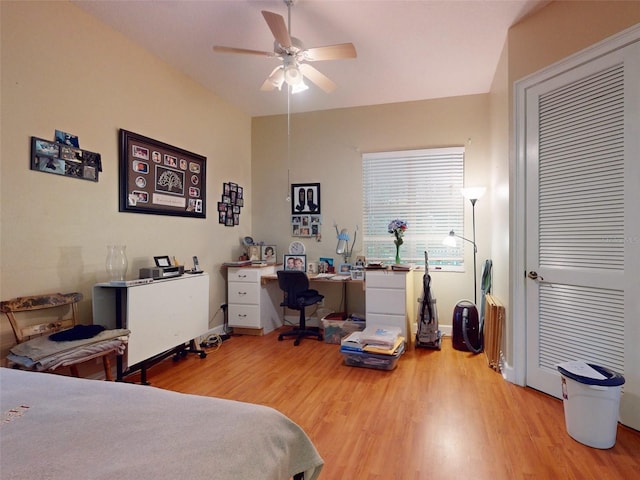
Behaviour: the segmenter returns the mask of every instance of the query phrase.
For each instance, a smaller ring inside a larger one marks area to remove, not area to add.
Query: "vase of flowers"
[[[407,228],[407,223],[404,221],[399,219],[395,219],[388,225],[388,232],[394,235],[394,243],[396,247],[396,251],[395,264],[401,264],[400,253],[400,247],[403,243],[403,235]]]

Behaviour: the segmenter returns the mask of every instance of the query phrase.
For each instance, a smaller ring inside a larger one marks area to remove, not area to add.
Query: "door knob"
[[[527,274],[528,278],[529,278],[533,280],[538,280],[543,281],[543,277],[539,276],[536,271],[531,271]]]

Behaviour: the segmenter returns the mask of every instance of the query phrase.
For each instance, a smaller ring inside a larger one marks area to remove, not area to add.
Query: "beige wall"
[[[370,152],[464,145],[466,149],[465,183],[469,185],[489,185],[489,95],[475,95],[425,101],[334,110],[291,115],[291,156],[287,166],[287,116],[253,118],[252,141],[253,157],[252,174],[255,198],[261,199],[254,204],[253,227],[254,239],[277,244],[281,254],[291,241],[290,204],[286,202],[287,186],[287,169],[292,183],[321,182],[322,240],[304,239],[309,261],[317,260],[321,256],[333,257],[338,262],[334,221],[341,228],[347,228],[352,236],[356,225],[362,225],[362,206],[361,153]],[[459,298],[473,298],[473,275],[471,267],[464,273],[431,272],[441,323],[450,325],[453,306]],[[483,200],[476,205],[478,251],[478,264],[490,254],[490,203]],[[354,291],[349,298],[350,310],[364,314],[363,298]],[[471,203],[466,206],[465,232],[471,236]],[[422,289],[422,273],[418,273],[415,296],[416,300]],[[358,236],[353,255],[361,254],[362,236]],[[466,249],[468,266],[473,264],[473,252]]]
[[[225,103],[199,85],[67,2],[2,2],[1,184],[0,298],[54,291],[78,290],[86,295],[80,311],[87,320],[91,315],[91,286],[105,279],[106,244],[126,243],[129,262],[128,278],[137,278],[139,267],[153,265],[153,255],[174,255],[190,267],[192,255],[199,255],[202,267],[211,275],[210,312],[212,317],[225,298],[224,280],[218,269],[221,263],[240,254],[239,237],[250,234],[251,202],[251,118]],[[207,157],[207,185],[208,211],[206,220],[118,212],[118,129],[123,128]],[[53,138],[55,128],[78,135],[81,147],[102,154],[103,170],[98,184],[29,170],[30,137]],[[218,224],[216,206],[224,181],[234,181],[245,187],[246,201],[239,227],[229,228]],[[5,318],[1,322],[3,359],[12,340]],[[220,313],[211,324],[223,323]]]

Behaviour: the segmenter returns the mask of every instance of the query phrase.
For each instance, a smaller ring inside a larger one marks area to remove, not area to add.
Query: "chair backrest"
[[[280,289],[284,291],[285,295],[285,302],[289,307],[294,308],[298,307],[296,299],[299,293],[303,292],[309,289],[309,280],[305,272],[289,270],[277,270],[278,281]]]
[[[78,321],[78,302],[83,299],[83,294],[76,292],[62,294],[58,293],[19,297],[0,302],[0,312],[5,313],[11,324],[17,343],[22,343],[34,336],[52,333],[75,326]]]

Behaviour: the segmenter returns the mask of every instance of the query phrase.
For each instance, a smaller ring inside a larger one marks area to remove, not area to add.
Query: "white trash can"
[[[614,446],[616,439],[621,389],[625,381],[623,376],[606,368],[592,364],[586,364],[579,362],[568,362],[557,367],[562,376],[562,390],[566,429],[569,435],[576,440],[588,446],[601,449],[607,449]],[[588,371],[575,368],[576,364],[592,371]]]

